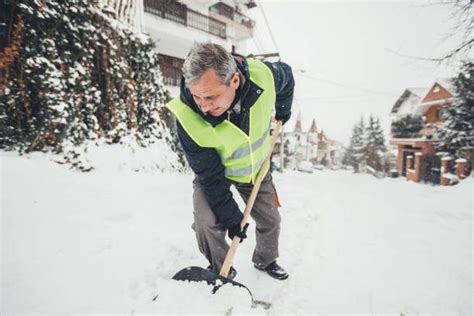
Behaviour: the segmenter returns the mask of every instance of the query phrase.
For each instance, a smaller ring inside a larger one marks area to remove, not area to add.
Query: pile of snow
[[[183,165],[179,161],[179,157],[164,140],[158,139],[152,144],[150,144],[145,147],[138,144],[133,136],[128,136],[123,138],[118,144],[109,144],[103,139],[88,142],[75,151],[81,153],[79,159],[81,164],[86,170],[91,168],[96,169],[100,172],[115,171],[157,171],[161,172],[170,171],[184,171]],[[61,158],[56,161],[64,162],[64,158]]]

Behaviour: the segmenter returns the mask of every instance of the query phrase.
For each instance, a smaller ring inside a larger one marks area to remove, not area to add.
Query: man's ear
[[[240,76],[238,71],[236,71],[233,76],[231,80],[231,84],[234,89],[237,89],[239,87],[240,83]]]

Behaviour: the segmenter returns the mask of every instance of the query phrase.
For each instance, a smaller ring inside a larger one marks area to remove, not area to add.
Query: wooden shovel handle
[[[243,218],[240,225],[242,230],[247,223],[256,198],[262,181],[266,174],[263,170],[266,170],[270,162],[270,158],[275,144],[280,132],[282,125],[282,121],[277,121],[277,123],[271,140],[270,149],[268,153],[257,177],[244,211]],[[227,277],[233,262],[237,249],[238,245],[240,244],[241,238],[238,236],[234,236],[230,247],[227,253],[219,274],[224,277]]]

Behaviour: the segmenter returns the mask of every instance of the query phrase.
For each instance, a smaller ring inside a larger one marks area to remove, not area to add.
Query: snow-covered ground
[[[20,157],[16,154],[1,152],[1,315],[28,313],[36,314],[71,313],[169,314],[173,312],[233,314],[353,314],[357,313],[409,315],[430,314],[471,315],[473,306],[472,249],[472,212],[473,182],[471,177],[453,188],[416,184],[400,179],[377,179],[369,175],[325,170],[310,174],[291,172],[274,175],[282,204],[281,213],[283,220],[279,263],[290,271],[290,278],[285,281],[277,281],[254,269],[251,262],[254,240],[253,230],[238,250],[234,265],[238,271],[237,280],[250,288],[255,298],[272,303],[271,309],[249,308],[249,297],[238,288],[224,287],[215,295],[209,294],[207,285],[197,283],[189,284],[170,280],[177,271],[189,265],[206,266],[206,262],[199,252],[191,229],[192,215],[192,174],[166,174],[151,170],[137,172],[123,168],[99,168],[85,174],[73,171],[51,161],[51,157],[42,154]]]

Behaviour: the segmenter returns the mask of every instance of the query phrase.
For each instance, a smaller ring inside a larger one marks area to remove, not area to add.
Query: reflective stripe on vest
[[[251,148],[250,148],[246,146],[242,148],[237,150],[233,153],[231,157],[227,158],[226,157],[226,161],[230,159],[238,159],[243,157],[249,155],[251,151],[255,151],[256,150],[263,145],[265,140],[268,136],[268,134],[270,130],[270,124],[267,129],[261,137],[251,145]]]
[[[243,183],[254,183],[267,154],[270,149],[270,139],[269,135],[271,115],[276,99],[273,75],[270,69],[261,61],[249,58],[248,62],[250,75],[250,80],[260,87],[261,92],[254,104],[250,107],[249,126],[249,136],[230,121],[226,120],[214,127],[178,98],[172,100],[166,105],[175,115],[186,132],[199,146],[207,148],[214,148],[218,153],[225,168],[225,176],[231,180]],[[268,169],[261,172],[268,172]]]
[[[239,176],[243,176],[250,175],[252,171],[252,167],[253,168],[256,170],[260,170],[259,169],[262,165],[264,163],[265,157],[262,158],[262,159],[257,162],[254,166],[245,167],[240,169],[232,170],[230,170],[226,169],[225,172],[226,177],[234,176],[233,177]],[[265,173],[267,171],[266,169]]]

